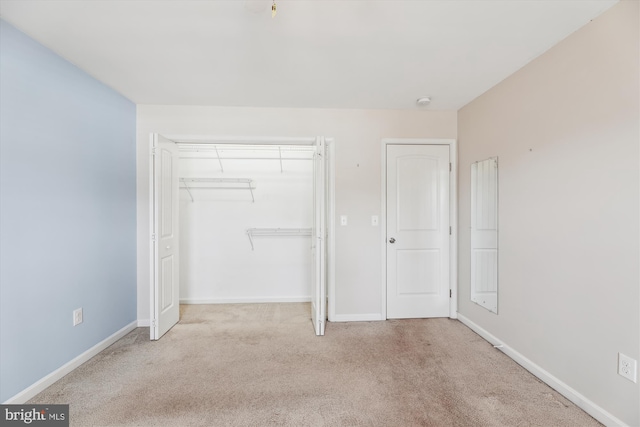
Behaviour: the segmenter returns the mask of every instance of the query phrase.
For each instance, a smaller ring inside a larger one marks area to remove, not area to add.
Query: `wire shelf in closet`
[[[252,198],[252,202],[255,202],[253,190],[256,188],[254,180],[247,178],[180,178],[180,182],[184,185],[179,188],[186,189],[190,197],[192,202],[194,202],[194,198],[191,192],[192,189],[205,189],[228,190],[249,190]],[[191,184],[199,184],[198,186],[188,185]]]
[[[246,232],[250,241],[252,250],[254,250],[254,244],[253,237],[260,236],[275,236],[279,237],[300,236],[311,236],[311,228],[248,228]]]
[[[283,162],[292,160],[299,161],[306,161],[313,160],[315,151],[308,147],[291,147],[271,146],[267,147],[255,146],[229,146],[221,147],[214,145],[208,147],[189,145],[184,145],[180,147],[181,153],[186,153],[180,155],[180,159],[191,160],[217,160],[222,172],[224,172],[223,161],[232,160],[271,160],[278,161],[280,166],[280,172],[284,172]],[[207,154],[215,154],[215,156]]]

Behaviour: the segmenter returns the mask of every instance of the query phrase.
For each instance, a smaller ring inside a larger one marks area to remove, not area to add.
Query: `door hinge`
[[[156,154],[156,148],[152,148],[152,156],[155,156]]]
[[[449,234],[452,235],[452,228],[450,225],[449,230]]]
[[[156,320],[154,320],[156,319],[152,320],[151,325],[154,329],[156,326]]]
[[[449,166],[450,173],[452,170],[452,164],[450,161]]]
[[[151,238],[153,239],[151,240],[155,242],[156,238],[155,232],[154,234],[152,234]]]
[[[450,298],[452,298],[452,291],[450,288]]]

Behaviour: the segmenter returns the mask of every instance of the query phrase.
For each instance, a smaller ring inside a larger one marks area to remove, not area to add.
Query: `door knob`
[[[396,239],[395,241],[395,238],[391,237],[389,240],[389,241],[391,244],[395,243]]]

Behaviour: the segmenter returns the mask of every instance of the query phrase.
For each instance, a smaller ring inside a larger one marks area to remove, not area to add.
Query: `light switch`
[[[341,215],[340,218],[340,222],[341,226],[346,226],[348,222],[347,217],[346,215]]]
[[[379,219],[377,215],[372,215],[371,218],[371,225],[374,226],[378,226],[379,222]]]

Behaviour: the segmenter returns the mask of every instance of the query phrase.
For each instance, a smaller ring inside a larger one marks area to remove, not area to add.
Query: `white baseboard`
[[[138,319],[137,322],[137,327],[150,327],[151,321],[150,323],[150,319]]]
[[[383,320],[381,313],[366,313],[364,314],[337,314],[329,321],[334,322],[346,322],[367,321],[378,321]]]
[[[133,330],[137,327],[137,320],[129,324],[73,359],[28,387],[7,400],[2,404],[23,404],[38,394],[57,381],[77,368]]]
[[[186,298],[180,299],[180,304],[233,304],[256,303],[277,303],[300,302],[311,302],[311,296],[298,296],[296,297],[270,297],[248,298],[214,298],[210,299],[204,298]]]
[[[497,349],[504,353],[513,360],[549,386],[554,389],[598,421],[606,426],[611,427],[617,426],[622,427],[628,426],[625,423],[596,404],[565,383],[542,368],[521,354],[502,342],[496,337],[463,315],[458,313],[458,320],[468,327],[494,346],[501,346]]]
[[[387,320],[383,318],[381,313],[367,313],[365,314],[348,314],[340,315],[336,314],[330,317],[329,321],[334,322],[345,322],[368,321],[376,321]],[[459,313],[455,312],[450,315],[450,319],[457,319]]]

